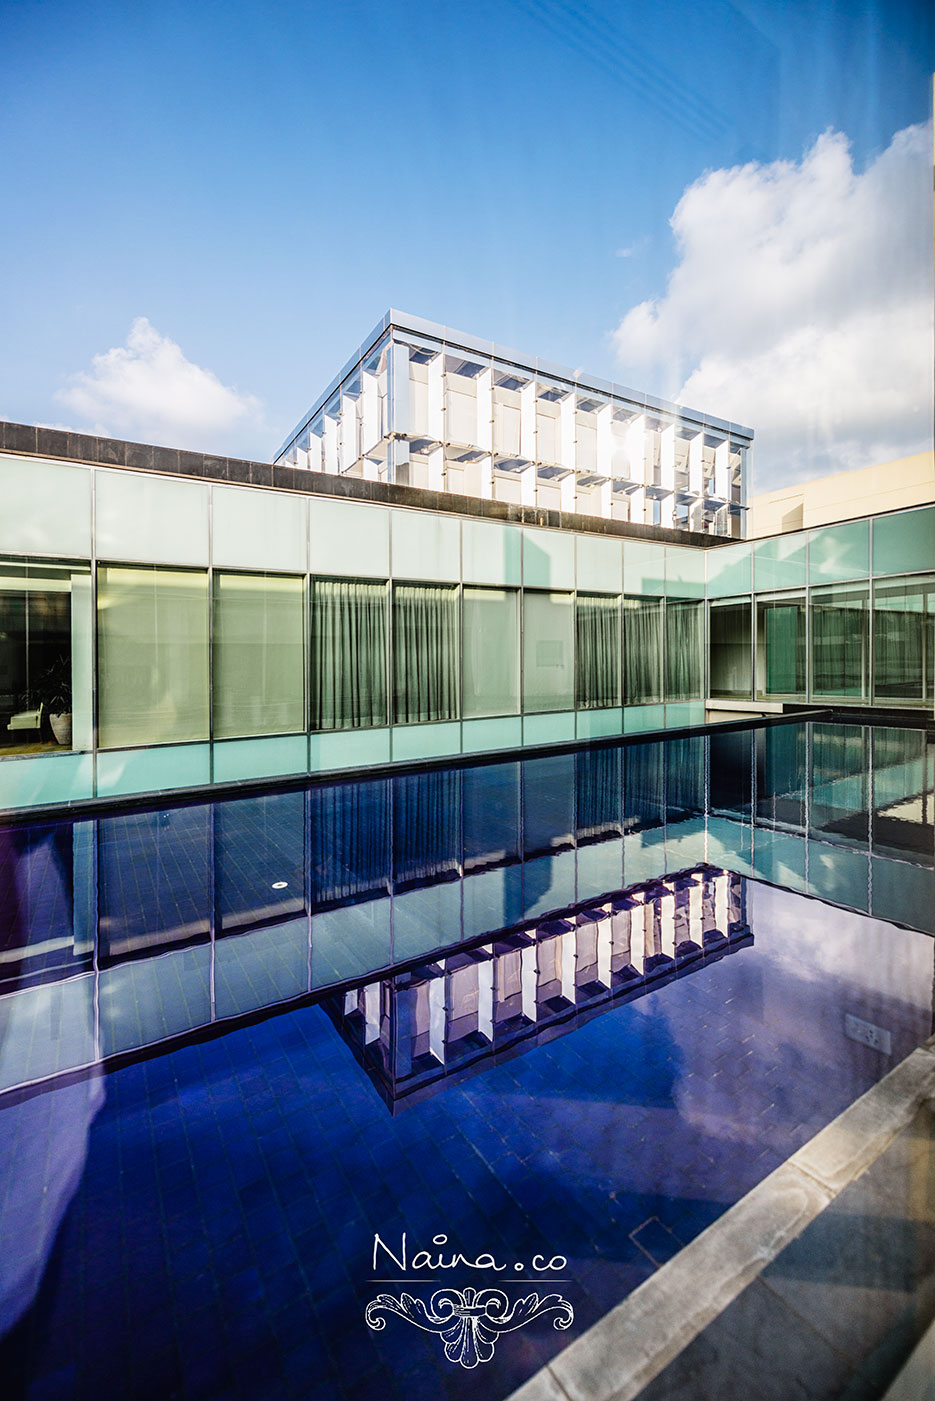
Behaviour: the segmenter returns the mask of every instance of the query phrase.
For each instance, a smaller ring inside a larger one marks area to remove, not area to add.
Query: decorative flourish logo
[[[447,1359],[469,1369],[492,1360],[496,1341],[502,1333],[513,1331],[546,1314],[557,1314],[552,1325],[562,1331],[570,1327],[574,1319],[572,1304],[558,1294],[549,1294],[541,1298],[536,1292],[511,1302],[502,1290],[490,1288],[478,1290],[468,1286],[463,1291],[452,1288],[436,1290],[427,1304],[405,1292],[398,1298],[382,1292],[366,1307],[365,1318],[370,1328],[378,1332],[386,1326],[383,1315],[395,1314],[424,1331],[438,1334],[443,1340]]]

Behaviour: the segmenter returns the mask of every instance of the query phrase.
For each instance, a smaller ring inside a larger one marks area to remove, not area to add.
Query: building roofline
[[[563,380],[572,386],[620,398],[644,408],[671,414],[704,428],[753,442],[753,429],[623,385],[537,357],[532,357],[505,346],[391,307],[378,322],[283,441],[271,460],[275,461],[306,427],[340,385],[372,349],[379,339],[391,328],[429,337],[472,354],[498,359],[526,372]]]
[[[452,515],[607,536],[702,548],[717,547],[740,543],[732,537],[610,519],[397,484],[209,454],[0,420],[0,459],[4,454],[49,459],[114,469],[146,472],[223,484],[261,488],[311,496],[322,496],[439,512]]]

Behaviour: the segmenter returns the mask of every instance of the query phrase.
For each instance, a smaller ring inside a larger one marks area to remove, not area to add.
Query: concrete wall
[[[863,469],[845,472],[755,495],[750,500],[748,515],[748,536],[756,538],[935,502],[935,453],[929,451]]]

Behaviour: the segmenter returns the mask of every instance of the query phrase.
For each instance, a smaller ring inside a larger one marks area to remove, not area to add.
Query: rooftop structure
[[[292,431],[274,458],[276,464],[643,524],[744,537],[752,430],[496,344],[390,309]]]

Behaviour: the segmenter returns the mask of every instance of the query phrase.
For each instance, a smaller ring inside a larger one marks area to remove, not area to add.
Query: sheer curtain
[[[933,626],[935,622],[935,577],[878,581],[874,587],[874,699],[930,700],[932,696],[933,662]]]
[[[807,683],[805,603],[803,598],[757,600],[757,680],[758,692],[767,695],[804,695]]]
[[[387,721],[387,671],[386,652],[387,630],[387,585],[381,582],[313,578],[311,582],[311,675],[310,722],[312,730],[328,730],[385,725]]]
[[[661,654],[662,648],[663,602],[660,597],[624,597],[624,702],[628,705],[658,702],[662,700]]]
[[[831,589],[812,589],[811,596],[813,694],[862,698],[867,694],[867,656],[868,590],[865,585],[842,585]]]
[[[458,591],[456,586],[396,584],[394,588],[393,638],[394,720],[399,724],[455,719],[458,715]]]
[[[576,608],[576,680],[577,704],[579,708],[613,707],[620,704],[620,601],[618,597],[582,594],[578,593]]]
[[[703,601],[671,600],[666,601],[665,614],[666,698],[670,701],[683,701],[700,698],[703,690]]]

